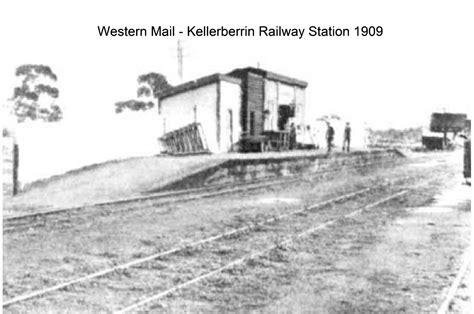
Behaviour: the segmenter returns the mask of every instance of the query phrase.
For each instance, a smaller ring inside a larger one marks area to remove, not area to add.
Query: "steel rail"
[[[86,208],[90,208],[125,204],[140,201],[144,201],[170,197],[193,193],[197,193],[209,190],[218,190],[227,187],[237,186],[242,188],[233,189],[204,195],[197,195],[196,198],[203,197],[210,197],[228,193],[236,192],[247,189],[256,189],[262,187],[274,185],[289,183],[296,181],[306,180],[298,175],[294,175],[281,178],[265,178],[248,182],[240,182],[236,184],[213,185],[197,188],[185,189],[173,191],[153,193],[148,195],[134,197],[83,205],[72,207],[57,208],[28,214],[5,216],[3,218],[3,224],[19,220],[40,217],[44,217],[52,215],[84,210]],[[399,159],[389,159],[365,164],[361,165],[356,163],[347,163],[342,166],[350,169],[355,169],[384,164],[389,163],[395,163]],[[316,177],[323,174],[341,171],[343,167],[337,167],[309,173]],[[427,158],[426,156],[417,156],[410,159],[410,161],[414,161]],[[191,197],[186,199],[176,200],[172,202],[192,200],[195,198]],[[259,181],[264,183],[260,186],[251,187],[252,184],[258,184]]]
[[[46,218],[50,216],[65,214],[75,214],[79,216],[84,215],[94,215],[96,212],[83,212],[87,208],[97,208],[109,205],[118,205],[141,201],[165,199],[170,197],[182,195],[188,193],[196,193],[186,198],[167,200],[158,205],[164,205],[170,203],[182,202],[202,198],[207,198],[227,194],[252,190],[272,186],[307,180],[307,178],[295,175],[286,178],[270,179],[265,179],[244,183],[225,185],[208,186],[201,188],[182,190],[124,199],[115,201],[99,203],[88,205],[50,210],[4,218],[4,226],[3,231],[6,233],[23,230],[27,228],[42,226],[45,222],[24,223],[16,226],[15,223],[30,219]],[[329,173],[341,171],[343,168],[331,168],[309,174],[314,177]],[[355,166],[347,164],[343,166],[350,166],[350,169],[362,168],[387,163],[387,161],[381,161],[368,164]],[[135,208],[117,209],[112,211],[111,214],[127,211],[137,210],[136,206]],[[199,194],[202,191],[216,190],[214,192]],[[58,219],[50,221],[57,222],[62,221]],[[221,189],[229,186],[229,189]]]
[[[260,251],[255,252],[241,258],[233,261],[223,266],[204,274],[151,296],[148,297],[136,303],[130,305],[114,313],[120,314],[136,310],[144,305],[157,300],[193,284],[206,279],[225,270],[231,269],[236,266],[245,262],[245,261],[254,259],[263,255],[277,248],[295,241],[317,231],[325,228],[344,218],[352,217],[364,211],[401,196],[407,193],[409,191],[405,190],[377,201],[343,216],[331,220],[312,228],[306,230],[296,235]]]
[[[455,279],[452,283],[444,300],[437,312],[439,314],[443,314],[448,313],[451,304],[454,298],[460,284],[465,275],[466,272],[470,264],[471,260],[470,247],[464,253],[462,266],[460,268]]]
[[[96,278],[143,263],[162,257],[176,253],[188,248],[194,247],[247,231],[260,227],[263,225],[277,221],[287,217],[318,208],[319,208],[371,191],[390,184],[391,183],[384,183],[375,188],[366,188],[358,190],[354,192],[348,193],[341,196],[317,203],[310,206],[299,209],[273,217],[267,219],[244,227],[233,229],[223,233],[193,242],[189,244],[175,247],[166,251],[160,252],[140,259],[92,273],[86,276],[74,279],[46,288],[23,295],[15,297],[2,303],[2,307],[4,307],[30,299],[35,298],[48,293],[60,290],[68,286]],[[348,217],[355,215],[362,211],[362,208],[350,214],[346,215]],[[435,179],[427,180],[431,182],[437,181],[440,176],[437,176]],[[406,193],[406,190],[399,193]],[[384,199],[381,201],[385,201],[388,199]],[[374,206],[373,204],[367,206]]]
[[[349,199],[355,196],[363,194],[371,190],[370,188],[365,188],[344,195],[314,204],[308,207],[304,207],[300,209],[296,210],[249,225],[239,228],[233,229],[223,233],[203,239],[199,240],[183,246],[183,245],[126,263],[122,264],[96,272],[89,274],[89,275],[77,278],[43,289],[19,296],[13,298],[4,302],[1,306],[4,307],[30,299],[44,295],[48,293],[56,291],[72,285],[93,279],[121,270],[159,258],[176,253],[188,248],[195,247],[224,238],[237,234],[252,230],[262,226],[302,212],[319,208],[344,200]]]

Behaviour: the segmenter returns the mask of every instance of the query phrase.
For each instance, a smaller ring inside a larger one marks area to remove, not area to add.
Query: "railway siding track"
[[[253,251],[242,257],[233,260],[220,267],[211,270],[182,283],[171,287],[163,291],[157,293],[125,307],[114,313],[126,313],[140,309],[142,307],[168,295],[196,283],[207,279],[210,277],[222,272],[233,268],[238,265],[250,260],[260,257],[279,247],[287,245],[292,242],[307,236],[331,225],[342,219],[352,217],[359,214],[364,210],[368,210],[381,204],[404,195],[408,191],[404,190],[388,197],[383,198],[362,208],[356,210],[344,215],[334,218],[301,231],[294,236],[290,236],[283,240],[275,244],[259,249]]]
[[[354,197],[362,195],[370,191],[374,192],[381,188],[388,185],[397,185],[397,179],[392,182],[385,182],[377,187],[365,188],[315,204],[275,216],[243,227],[233,229],[201,240],[195,241],[185,245],[180,245],[164,251],[129,262],[83,276],[78,278],[72,279],[56,285],[15,297],[4,302],[1,306],[7,307],[13,304],[21,302],[60,290],[66,289],[70,286],[85,282],[133,267],[154,260],[161,258],[213,242],[221,239],[235,236],[281,220],[286,218],[319,208],[345,201]],[[429,180],[434,182],[440,178],[436,177]],[[416,183],[412,188],[420,185],[420,183]],[[407,180],[405,178],[400,181]]]
[[[149,256],[81,277],[50,287],[13,298],[4,302],[2,307],[7,308],[15,304],[56,292],[63,291],[67,293],[72,285],[87,285],[87,289],[94,289],[101,284],[93,281],[103,278],[107,279],[111,277],[118,276],[123,279],[122,273],[126,272],[126,277],[130,276],[130,271],[156,269],[162,270],[170,267],[162,261],[169,261],[170,256],[187,257],[192,256],[196,250],[206,245],[210,246],[209,249],[214,252],[222,252],[227,250],[226,245],[223,250],[212,246],[220,241],[242,237],[243,241],[238,255],[246,255],[232,261],[224,266],[213,269],[206,268],[215,265],[211,259],[202,263],[206,265],[204,274],[197,276],[201,279],[193,278],[184,283],[160,293],[161,297],[218,273],[268,252],[279,246],[285,245],[297,239],[308,235],[326,227],[344,218],[349,218],[378,205],[406,194],[407,190],[402,191],[344,215],[330,219],[325,222],[314,227],[300,232],[297,236],[289,237],[268,247],[268,242],[264,244],[266,248],[251,252],[247,251],[248,241],[242,236],[258,229],[258,234],[263,234],[261,228],[270,226],[286,218],[293,217],[307,222],[307,215],[300,217],[302,213],[311,211],[349,200],[355,197],[366,194],[374,189],[366,188],[302,208],[249,225],[222,233],[184,246],[180,246]],[[176,274],[192,275],[184,267],[174,272]],[[285,226],[294,226],[294,223],[286,221]],[[289,233],[286,229],[279,233],[285,235]],[[148,286],[157,286],[156,284],[148,283]],[[155,265],[143,266],[154,262]],[[109,288],[113,283],[106,283]],[[131,274],[133,279],[137,274]],[[98,291],[95,295],[102,295]],[[273,238],[278,239],[283,236]]]
[[[367,193],[370,189],[366,188],[353,192],[303,208],[258,222],[252,225],[248,225],[240,228],[230,230],[220,234],[196,241],[184,246],[179,246],[142,258],[106,269],[78,278],[70,280],[60,284],[37,291],[13,298],[4,302],[2,305],[3,307],[47,294],[56,291],[63,289],[69,286],[91,280],[97,278],[150,261],[196,247],[228,237],[234,236],[263,226],[286,218],[293,215],[296,215],[305,211],[312,210],[349,199],[353,197]]]
[[[174,273],[183,274],[184,278],[178,279],[172,276],[168,278],[172,284],[169,285],[169,289],[158,293],[159,297],[155,294],[138,301],[138,306],[128,295],[123,300],[130,300],[131,308],[124,303],[122,310],[133,310],[188,286],[206,279],[218,273],[236,266],[250,259],[256,258],[265,254],[279,246],[283,245],[322,229],[343,218],[348,218],[356,215],[368,208],[360,209],[325,222],[307,230],[303,230],[295,236],[288,238],[275,244],[263,243],[261,248],[249,251],[244,244],[235,254],[224,253],[230,251],[226,246],[222,248],[215,244],[224,240],[242,237],[243,243],[246,244],[245,235],[254,230],[260,229],[258,233],[274,228],[273,224],[285,218],[292,216],[298,217],[301,213],[343,201],[348,198],[367,193],[370,189],[362,189],[309,207],[300,209],[247,226],[233,230],[184,246],[177,247],[157,254],[159,256],[150,256],[95,273],[87,276],[75,279],[60,285],[33,292],[29,295],[25,295],[8,300],[2,304],[5,309],[17,303],[44,296],[55,291],[60,291],[65,294],[76,289],[69,290],[71,285],[77,285],[81,288],[95,289],[102,284],[96,280],[103,278],[110,281],[106,281],[106,288],[112,290],[108,293],[121,293],[121,288],[114,287],[114,282],[117,276],[121,278],[131,276],[131,280],[141,276],[136,274],[142,269],[146,272],[151,269],[160,270],[170,268],[175,262],[172,257],[179,258],[193,256],[199,248],[205,245],[219,256],[225,255],[226,259],[219,259],[219,262],[228,263],[221,266],[211,260],[204,260],[205,265],[197,275],[192,272],[186,272],[186,268],[177,269]],[[148,281],[147,288],[162,286]],[[46,298],[47,302],[55,298],[52,294]],[[286,232],[279,230],[280,234],[285,234]],[[136,291],[147,291],[143,288]],[[402,196],[407,191],[402,191]],[[273,237],[277,239],[282,237]]]
[[[183,202],[201,198],[208,198],[228,194],[258,189],[301,181],[308,180],[313,180],[321,176],[327,175],[341,171],[343,169],[335,168],[311,173],[305,176],[289,176],[284,178],[261,180],[237,184],[229,184],[217,186],[207,186],[202,188],[159,193],[143,196],[124,199],[119,200],[69,208],[62,208],[37,212],[29,214],[21,214],[3,218],[3,232],[8,233],[22,231],[26,229],[44,226],[47,223],[67,221],[75,217],[116,214],[125,211],[141,210],[157,206],[162,206],[170,203]],[[388,161],[379,161],[363,165],[348,164],[343,167],[356,170],[363,168],[390,164],[392,165],[396,164],[397,160],[392,160]],[[158,201],[149,207],[143,207],[141,203],[148,201]],[[130,204],[135,205],[130,208]]]

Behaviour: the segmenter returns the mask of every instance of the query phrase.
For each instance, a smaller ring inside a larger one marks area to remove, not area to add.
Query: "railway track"
[[[299,181],[302,179],[294,178],[289,178],[285,180],[256,182],[245,184],[206,187],[202,188],[176,191],[164,193],[159,193],[147,196],[130,198],[112,202],[108,202],[69,208],[63,208],[26,214],[13,217],[6,217],[3,222],[4,226],[4,233],[19,231],[35,227],[39,227],[52,222],[56,223],[76,217],[91,216],[96,214],[101,215],[108,215],[125,211],[129,211],[141,209],[148,209],[152,207],[165,205],[170,203],[183,202],[201,198],[211,197],[216,196],[261,188]],[[150,206],[143,207],[141,203],[151,201],[157,202]],[[133,207],[126,206],[124,205],[135,203]],[[112,208],[106,208],[109,206],[115,206]]]
[[[179,246],[148,256],[67,281],[6,300],[2,305],[5,310],[21,302],[33,302],[33,299],[46,300],[52,300],[59,295],[63,295],[75,290],[74,286],[83,288],[95,295],[107,295],[124,292],[113,287],[116,279],[123,281],[123,273],[127,274],[125,279],[130,280],[129,286],[135,287],[134,278],[138,278],[141,283],[146,276],[139,273],[148,273],[152,270],[160,270],[152,272],[160,278],[152,276],[146,279],[144,285],[148,287],[169,287],[158,292],[149,293],[142,299],[132,299],[125,295],[119,298],[128,301],[113,310],[128,311],[136,309],[176,291],[198,282],[250,260],[263,255],[274,249],[311,233],[322,229],[342,219],[354,216],[366,210],[407,193],[406,189],[388,197],[384,197],[364,207],[351,212],[327,211],[331,217],[312,217],[314,211],[337,203],[341,208],[352,199],[377,190],[365,188],[331,199],[286,213],[239,228],[234,229],[191,243],[185,246]],[[298,234],[288,237],[289,232],[288,226],[294,227],[298,226]],[[256,246],[249,247],[248,237],[256,237],[262,240],[252,241]],[[191,273],[186,267],[189,263],[196,266]],[[185,261],[185,266],[174,266]],[[208,256],[212,256],[218,260],[209,259]],[[419,186],[423,184],[419,182],[413,186]],[[285,239],[276,243],[275,239]],[[166,275],[168,269],[173,272]],[[431,181],[439,180],[431,177]],[[70,302],[74,303],[73,296]]]
[[[141,308],[177,291],[204,280],[224,271],[229,270],[248,261],[261,257],[278,248],[282,247],[325,228],[343,219],[352,217],[360,213],[365,210],[369,210],[379,205],[404,195],[408,191],[404,190],[387,197],[378,200],[359,209],[352,211],[349,213],[305,229],[295,235],[288,237],[277,243],[266,247],[262,249],[256,250],[244,256],[229,262],[224,265],[193,278],[180,284],[171,287],[167,289],[146,297],[115,312],[116,313],[127,313],[138,310]]]
[[[472,259],[470,246],[466,250],[462,259],[462,264],[445,297],[442,303],[437,312],[439,314],[444,314],[449,313],[453,302],[456,302],[456,294],[458,289],[468,270]]]
[[[230,255],[236,259],[228,261],[224,266],[220,266],[213,269],[207,269],[205,265],[215,265],[214,261],[204,260],[202,267],[206,268],[199,275],[176,286],[161,292],[157,295],[162,297],[174,291],[228,269],[245,261],[259,256],[279,246],[284,245],[298,238],[320,229],[342,219],[356,215],[365,210],[405,194],[407,190],[396,193],[389,197],[385,197],[360,209],[347,213],[331,213],[331,217],[327,218],[325,222],[319,221],[320,217],[316,219],[317,227],[306,228],[295,237],[286,237],[289,232],[287,225],[293,228],[295,224],[314,225],[315,221],[307,219],[308,215],[318,209],[322,209],[333,204],[343,205],[352,199],[366,195],[370,192],[374,193],[388,183],[371,189],[365,188],[288,212],[260,221],[237,228],[184,245],[177,246],[157,253],[108,268],[76,278],[68,280],[58,284],[18,296],[5,301],[2,305],[5,309],[22,302],[69,290],[72,286],[83,285],[100,280],[116,276],[130,270],[145,269],[160,269],[164,268],[162,261],[172,257],[188,257],[198,250],[207,247],[206,251],[217,252],[223,251],[219,247],[226,246],[225,241],[234,241],[233,246],[236,238],[242,240],[237,251]],[[259,247],[252,252],[248,250],[248,241],[244,234],[259,234],[263,237],[269,237],[263,230],[270,227],[271,232],[278,232],[270,238],[276,239],[286,238],[274,245],[275,241],[265,242],[266,248]],[[406,188],[415,188],[426,183],[417,183]],[[181,269],[173,274],[187,274],[185,270]],[[154,296],[145,299],[154,300],[158,297]],[[431,179],[427,181],[435,181],[440,178]],[[279,222],[279,227],[272,229]],[[98,284],[91,284],[95,288]],[[141,299],[139,307],[143,304]],[[394,185],[394,181],[388,184]]]
[[[282,236],[283,239],[264,248],[256,250],[249,250],[246,255],[230,261],[223,265],[209,270],[178,284],[149,295],[114,312],[115,313],[127,313],[150,309],[146,306],[150,306],[155,302],[168,296],[177,294],[179,290],[187,289],[190,286],[209,279],[214,276],[244,264],[249,261],[260,258],[279,248],[283,248],[293,242],[322,230],[336,223],[345,219],[354,217],[364,212],[375,208],[380,205],[396,199],[400,198],[409,193],[411,189],[416,188],[429,182],[430,183],[439,180],[440,176],[436,178],[428,180],[422,184],[418,183],[385,197],[380,198],[358,209],[345,213],[339,213],[337,216],[315,225],[313,221],[310,223],[311,227],[299,230],[297,234],[289,236]],[[308,208],[309,212],[317,207],[312,208]],[[365,192],[362,190],[355,193]],[[298,211],[299,215],[303,211]],[[288,224],[293,224],[293,221]],[[286,235],[286,232],[281,233]]]
[[[202,188],[190,189],[167,192],[156,193],[144,196],[123,199],[115,201],[99,203],[95,204],[68,208],[62,208],[12,216],[3,218],[3,233],[19,232],[32,228],[42,227],[49,223],[56,225],[64,221],[69,221],[75,217],[87,217],[97,215],[103,216],[127,211],[152,209],[156,207],[172,203],[183,202],[202,198],[206,198],[247,191],[297,182],[299,181],[312,180],[319,177],[336,173],[342,170],[341,168],[331,168],[309,174],[305,176],[291,176],[281,179],[269,179],[257,180],[245,183],[208,186]],[[343,168],[355,169],[368,168],[389,164],[392,166],[396,164],[398,160],[391,160],[390,162],[384,161],[379,161],[363,165],[347,164]],[[145,202],[153,204],[142,206]]]
[[[227,231],[201,240],[193,242],[185,246],[179,246],[142,258],[106,269],[81,277],[66,281],[60,284],[33,292],[7,300],[1,305],[4,307],[48,294],[71,286],[98,278],[148,262],[162,258],[174,254],[227,238],[251,231],[263,226],[304,212],[309,211],[343,201],[362,194],[366,193],[371,189],[363,189],[318,203],[308,207],[302,208],[246,226],[239,228],[232,229]]]
[[[414,185],[392,195],[380,199],[354,211],[333,213],[331,217],[308,219],[316,209],[322,209],[332,204],[338,204],[342,207],[353,198],[362,196],[377,189],[363,189],[283,214],[239,228],[233,229],[189,244],[185,246],[179,246],[148,256],[96,272],[39,290],[34,291],[6,300],[2,305],[5,310],[10,309],[15,311],[15,306],[24,302],[51,302],[56,298],[76,292],[76,289],[84,289],[95,295],[108,295],[117,293],[122,294],[124,289],[114,287],[116,280],[128,280],[134,291],[144,291],[142,299],[125,295],[122,299],[125,301],[112,309],[121,312],[132,311],[143,308],[164,297],[223,272],[227,271],[250,260],[263,256],[275,249],[333,224],[338,221],[357,215],[362,212],[383,203],[402,196],[407,193],[407,189],[424,184],[420,182]],[[143,273],[149,273],[152,269],[159,277],[153,277],[143,283]],[[298,225],[298,233],[288,237],[288,229],[284,226],[293,226]],[[249,247],[249,238],[256,235],[261,235],[255,246]],[[135,287],[135,281],[137,277],[146,288]],[[69,300],[73,303],[77,296],[71,295]],[[191,272],[186,268],[190,264],[194,265]],[[270,241],[263,241],[264,237],[273,239]],[[174,266],[183,262],[187,265]],[[430,181],[439,180],[432,177]],[[102,308],[97,310],[111,310]]]

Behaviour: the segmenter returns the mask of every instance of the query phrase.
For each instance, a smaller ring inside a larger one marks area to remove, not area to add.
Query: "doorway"
[[[294,108],[291,107],[293,106],[287,105],[279,105],[278,110],[278,118],[277,123],[278,129],[279,131],[283,131],[288,129],[288,123],[290,118],[295,116],[294,115]]]

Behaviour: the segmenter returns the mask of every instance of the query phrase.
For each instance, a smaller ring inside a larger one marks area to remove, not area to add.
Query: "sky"
[[[184,80],[191,80],[217,72],[224,73],[239,67],[254,66],[307,81],[307,114],[310,120],[325,114],[338,114],[346,120],[367,122],[369,126],[380,129],[427,126],[432,111],[469,112],[474,102],[474,62],[472,6],[469,1],[281,1],[93,1],[1,1],[0,101],[4,102],[12,96],[13,88],[18,82],[14,75],[16,67],[23,64],[48,64],[58,76],[57,85],[60,91],[59,105],[63,108],[65,121],[99,121],[114,118],[114,102],[135,98],[138,75],[154,71],[164,74],[172,85],[179,84],[176,52],[178,38],[184,42]],[[357,26],[382,26],[385,33],[380,37],[320,38],[314,37],[292,38],[190,38],[183,36],[169,38],[149,37],[123,37],[105,38],[98,35],[97,26],[117,27],[142,27],[175,25],[179,30],[194,25],[203,26],[256,27],[260,25],[289,27],[330,26],[353,28]]]

